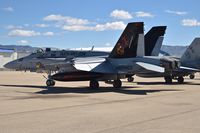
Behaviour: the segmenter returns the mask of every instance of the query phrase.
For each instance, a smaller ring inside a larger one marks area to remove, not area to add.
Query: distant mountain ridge
[[[39,48],[35,47],[34,47],[26,45],[4,45],[0,44],[0,48],[7,49],[12,49],[16,51],[17,52],[30,52],[31,53],[37,50]]]
[[[166,52],[170,54],[171,55],[179,57],[183,55],[183,54],[186,50],[188,46],[175,46],[163,45],[161,48],[161,50]]]
[[[161,49],[161,50],[170,54],[171,55],[177,56],[180,57],[185,51],[187,47],[188,46],[175,46],[163,45]],[[38,47],[34,47],[26,45],[27,46],[21,45],[1,45],[0,43],[0,48],[9,49],[13,49],[17,52],[24,52],[31,53],[37,50],[38,49],[40,48]],[[101,50],[109,51],[113,48],[111,47],[99,48],[95,47],[94,50],[96,49]],[[86,49],[91,49],[89,48],[85,48]],[[53,48],[56,49],[58,48]],[[83,49],[84,51],[84,47]]]

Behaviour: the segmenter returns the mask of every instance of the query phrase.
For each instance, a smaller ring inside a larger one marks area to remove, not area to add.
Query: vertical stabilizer
[[[136,54],[138,42],[139,36],[139,34],[143,34],[144,30],[144,23],[142,22],[134,22],[132,23],[128,23],[128,24],[120,37],[112,51],[109,56],[109,58],[127,58],[136,57],[137,53]]]
[[[183,54],[181,58],[181,62],[199,62],[200,60],[200,38],[195,38],[191,44],[186,50],[184,54]]]
[[[162,41],[161,40],[157,40],[162,36],[164,36],[167,26],[154,26],[156,27],[152,27],[151,30],[148,31],[145,35],[145,54],[146,56],[150,56],[154,54],[156,57],[157,56],[158,56],[160,50],[160,48],[158,52],[157,51],[156,53],[158,53],[158,54],[156,55],[155,54],[155,52],[156,49],[158,49],[160,46],[161,48],[162,43],[158,43]],[[153,50],[154,52],[154,53],[153,52],[152,54]],[[154,50],[154,48],[155,48],[155,50]],[[155,47],[158,47],[156,48]]]

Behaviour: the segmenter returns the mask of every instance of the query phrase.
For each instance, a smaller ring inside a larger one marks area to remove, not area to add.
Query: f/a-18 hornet
[[[74,58],[73,61],[67,62],[65,64],[67,67],[67,71],[62,72],[58,71],[57,73],[48,76],[47,83],[46,81],[47,86],[51,86],[55,85],[55,80],[60,81],[90,81],[90,88],[98,88],[99,86],[98,81],[112,81],[113,87],[117,88],[121,87],[122,83],[120,79],[124,78],[128,75],[134,74],[145,70],[158,72],[159,73],[165,73],[170,75],[170,69],[174,69],[169,66],[172,62],[156,56],[157,57],[149,56],[145,56],[144,41],[144,26],[143,22],[137,22],[133,23],[129,23],[120,37],[112,51],[108,57],[81,58]],[[177,64],[174,61],[173,64]],[[59,65],[58,63],[54,65]],[[177,65],[173,67],[178,67]]]

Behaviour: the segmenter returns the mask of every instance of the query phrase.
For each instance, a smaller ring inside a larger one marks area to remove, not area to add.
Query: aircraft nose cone
[[[5,68],[10,69],[15,69],[16,66],[16,62],[14,61],[13,61],[6,63],[4,66]]]

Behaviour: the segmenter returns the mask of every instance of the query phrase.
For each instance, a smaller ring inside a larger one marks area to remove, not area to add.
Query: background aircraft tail
[[[151,56],[159,56],[159,53],[161,53],[161,48],[164,38],[163,36],[160,36],[157,41],[154,48],[153,49],[151,53]]]
[[[136,57],[137,53],[137,48],[139,36],[139,34],[143,34],[144,30],[144,23],[142,22],[132,22],[134,23],[129,23],[126,27],[116,44],[109,56],[111,58],[127,58]]]
[[[192,67],[196,68],[200,68],[200,38],[195,38],[191,44],[186,50],[184,54],[182,56],[180,62],[181,60],[181,64],[183,64],[183,65]]]
[[[145,56],[158,56],[160,51],[161,45],[162,47],[163,37],[164,36],[167,26],[154,26],[156,27],[152,27],[151,30],[148,31],[145,35]]]

